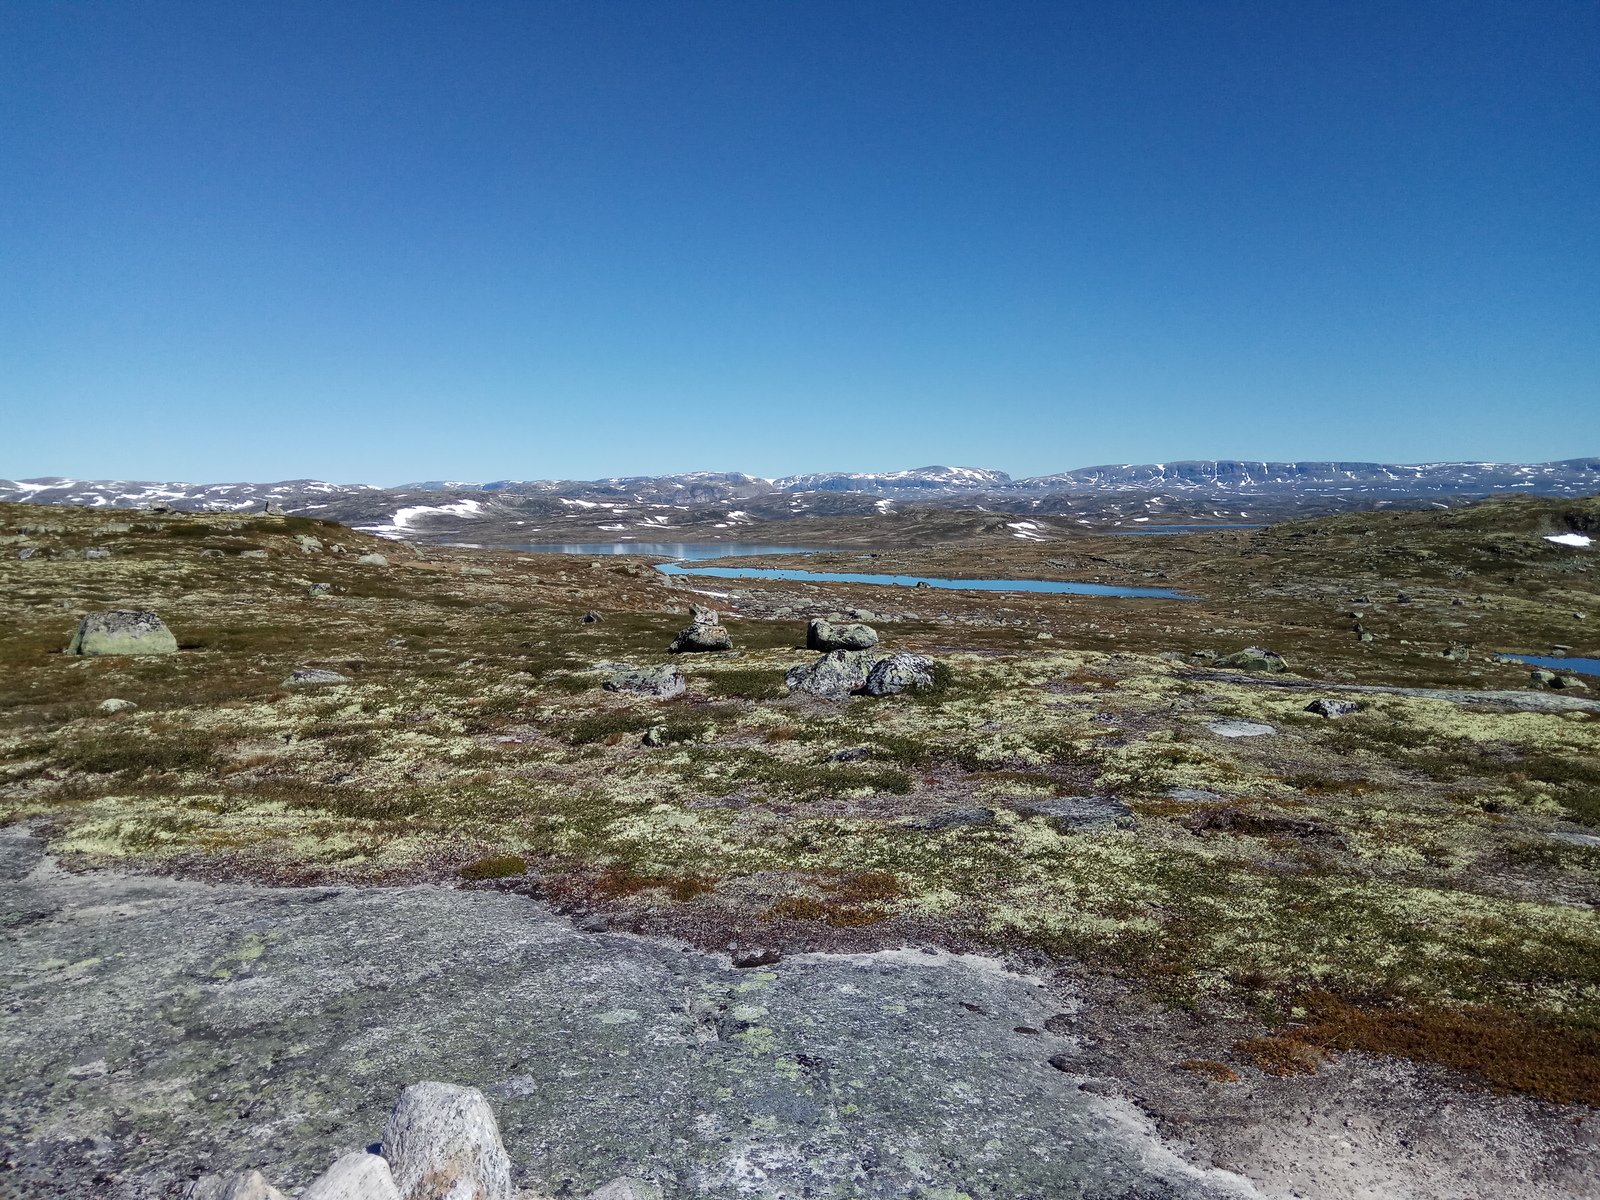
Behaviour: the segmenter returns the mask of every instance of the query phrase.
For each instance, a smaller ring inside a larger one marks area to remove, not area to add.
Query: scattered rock
[[[458,573],[464,575],[492,576],[494,572],[492,568],[485,567],[465,566],[458,567]]]
[[[136,703],[125,699],[115,698],[109,698],[102,701],[98,706],[100,712],[111,714],[133,711],[139,707]]]
[[[1206,723],[1206,728],[1216,735],[1227,738],[1253,737],[1277,734],[1277,729],[1271,725],[1243,720],[1219,720]]]
[[[1250,647],[1216,660],[1215,665],[1244,671],[1283,672],[1288,669],[1286,662],[1281,655],[1269,649],[1258,647]]]
[[[1330,719],[1340,717],[1358,711],[1361,706],[1357,701],[1319,698],[1306,705],[1304,710]]]
[[[1201,789],[1175,787],[1167,790],[1164,794],[1167,798],[1184,803],[1201,803],[1223,799],[1221,795],[1217,793]]]
[[[131,610],[113,610],[84,616],[64,653],[71,655],[150,655],[176,652],[178,647],[174,636],[154,612]]]
[[[869,626],[857,623],[835,624],[824,618],[816,618],[810,621],[807,631],[807,648],[825,652],[842,650],[851,651],[867,650],[878,644],[878,634]]]
[[[437,1082],[423,1082],[405,1088],[385,1125],[381,1144],[401,1200],[511,1200],[510,1160],[503,1147],[494,1115],[484,1095],[476,1089]]]
[[[1470,661],[1471,656],[1470,651],[1466,646],[1452,645],[1440,652],[1440,657],[1453,661],[1462,662]]]
[[[603,682],[605,690],[666,699],[682,694],[686,688],[684,677],[676,668],[668,666],[629,668],[618,671]]]
[[[309,535],[296,535],[296,541],[303,553],[308,554],[321,553],[324,549],[323,544],[319,539]]]
[[[632,1177],[621,1177],[612,1181],[591,1193],[586,1200],[662,1200],[662,1189],[644,1180]]]
[[[862,761],[871,757],[871,749],[867,747],[854,747],[836,751],[828,755],[826,761],[832,763],[846,763]]]
[[[333,584],[325,582],[315,582],[310,585],[307,590],[307,594],[314,598],[326,598],[331,594]]]
[[[911,827],[931,831],[940,831],[957,828],[986,825],[992,823],[997,815],[993,809],[980,806],[969,806],[949,809],[909,823]]]
[[[869,672],[865,687],[867,694],[879,696],[897,694],[908,689],[925,689],[933,686],[934,661],[930,658],[902,651],[876,662]]]
[[[402,1197],[392,1173],[390,1164],[384,1157],[364,1151],[356,1151],[343,1156],[299,1194],[297,1200],[414,1200],[431,1200],[455,1195],[441,1190],[419,1189]],[[466,1192],[460,1194],[463,1200],[473,1194]]]
[[[249,549],[240,551],[237,557],[241,558],[264,559],[269,558],[269,552],[264,549]]]
[[[247,1170],[230,1177],[217,1175],[203,1176],[194,1183],[187,1193],[185,1200],[285,1200],[283,1194],[268,1184],[258,1170]]]
[[[696,621],[680,631],[668,648],[669,653],[728,651],[732,648],[731,638],[726,628],[720,625],[700,623]]]
[[[603,623],[604,618],[602,614],[595,610],[589,610],[582,615],[581,622],[585,624]]]
[[[286,515],[285,511],[278,503],[271,501],[265,502],[263,511],[264,515],[281,516]]]
[[[381,566],[385,566],[389,565],[387,557],[385,555],[377,553],[369,553],[357,557],[355,561],[359,563]]]
[[[800,665],[789,669],[784,678],[791,691],[803,691],[827,700],[844,700],[851,694],[864,688],[874,662],[873,654],[866,651],[834,650],[813,663]]]
[[[304,668],[293,671],[288,678],[284,680],[282,686],[287,687],[345,684],[353,682],[351,677],[327,669]]]
[[[1132,829],[1137,827],[1137,817],[1127,805],[1112,796],[1064,797],[1018,805],[1022,811],[1052,818],[1060,832],[1075,833],[1116,828]]]
[[[113,551],[103,548],[93,547],[84,550],[83,554],[85,559],[102,559],[111,557]]]

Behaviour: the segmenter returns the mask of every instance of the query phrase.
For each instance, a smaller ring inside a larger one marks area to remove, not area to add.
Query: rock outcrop
[[[112,610],[84,615],[64,653],[71,655],[151,655],[177,652],[178,647],[175,637],[154,612],[133,610]]]
[[[686,687],[684,676],[674,666],[626,668],[616,671],[603,681],[604,690],[665,699],[682,694]]]
[[[1216,660],[1214,666],[1242,671],[1283,672],[1288,669],[1287,664],[1283,657],[1276,652],[1262,647],[1250,647]]]

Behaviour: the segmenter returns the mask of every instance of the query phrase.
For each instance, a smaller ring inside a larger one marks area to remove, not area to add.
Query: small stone
[[[1065,797],[1019,805],[1022,811],[1052,818],[1058,830],[1065,833],[1075,833],[1114,829],[1132,829],[1137,827],[1137,818],[1128,806],[1114,797],[1106,796]]]
[[[70,655],[147,655],[173,653],[178,649],[175,637],[155,613],[146,611],[130,610],[114,610],[84,615],[65,652]]]
[[[682,694],[686,688],[684,676],[675,667],[661,666],[660,667],[626,668],[611,675],[602,683],[605,690],[665,699]]]
[[[359,563],[380,566],[388,566],[389,562],[385,555],[377,553],[369,553],[358,556],[355,561]]]
[[[1471,657],[1469,648],[1458,645],[1453,645],[1440,652],[1440,657],[1453,661],[1462,662],[1469,661]]]
[[[109,714],[114,714],[136,710],[139,706],[136,703],[125,699],[115,698],[109,698],[100,702],[98,706],[99,711]]]
[[[346,684],[353,682],[351,677],[327,669],[304,668],[293,671],[288,678],[284,680],[282,686],[287,687]]]
[[[1330,719],[1340,717],[1359,710],[1360,704],[1355,701],[1319,698],[1306,705],[1304,710]]]
[[[1276,734],[1276,728],[1267,724],[1242,720],[1220,720],[1207,723],[1205,727],[1216,735],[1227,738],[1255,737]]]
[[[326,598],[332,593],[332,584],[325,582],[315,582],[310,585],[307,590],[308,596],[315,598]]]
[[[1216,665],[1220,667],[1229,667],[1243,671],[1282,672],[1287,670],[1287,665],[1283,657],[1274,651],[1260,647],[1250,647],[1217,660]]]
[[[991,809],[980,805],[948,809],[910,823],[911,827],[935,832],[958,828],[987,825],[995,821],[996,813]]]
[[[595,610],[589,610],[582,615],[581,622],[585,624],[593,624],[603,622],[604,618],[602,614]]]
[[[264,515],[280,516],[286,515],[285,511],[279,504],[274,501],[265,502],[263,511]]]
[[[662,1200],[663,1193],[659,1187],[644,1180],[632,1177],[619,1177],[591,1193],[586,1200]]]
[[[576,928],[583,932],[600,933],[608,931],[610,927],[610,918],[602,914],[594,914],[583,918],[576,923]]]
[[[1048,632],[1039,632],[1035,634],[1035,640],[1053,640],[1053,634]]]
[[[102,559],[111,557],[112,553],[109,549],[101,548],[89,548],[84,551],[84,559]]]
[[[854,747],[838,750],[828,755],[826,761],[832,763],[846,763],[862,761],[871,757],[871,750],[867,747]]]
[[[769,948],[753,948],[747,950],[734,952],[731,961],[734,968],[747,969],[777,964],[784,957],[780,950]]]
[[[364,1151],[357,1151],[342,1156],[298,1195],[298,1200],[414,1200],[432,1199],[435,1194],[442,1198],[446,1193],[422,1191],[402,1197],[392,1173],[390,1164],[384,1157]]]
[[[875,630],[864,624],[835,624],[824,618],[815,618],[809,623],[807,633],[807,648],[824,652],[840,650],[856,651],[869,649],[877,644],[879,639]]]
[[[829,700],[844,700],[851,694],[865,688],[875,658],[870,652],[834,650],[812,663],[789,668],[785,678],[791,691],[801,691]]]
[[[404,1089],[383,1130],[383,1150],[401,1200],[512,1200],[510,1160],[503,1146],[492,1109],[483,1094],[476,1089],[438,1082],[421,1082]]]
[[[269,557],[268,550],[260,549],[241,550],[238,556],[240,558],[265,559]]]
[[[879,661],[871,667],[865,685],[866,694],[878,696],[898,694],[908,689],[925,689],[933,686],[934,661],[930,658],[902,651]]]

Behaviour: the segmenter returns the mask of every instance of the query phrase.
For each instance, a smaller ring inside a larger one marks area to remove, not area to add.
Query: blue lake
[[[449,543],[457,546],[544,553],[560,553],[589,556],[616,555],[646,555],[686,560],[707,559],[734,556],[817,553],[823,552],[820,548],[716,542],[696,543],[614,542],[610,543],[524,544],[486,546],[468,543]]]
[[[1506,655],[1505,657],[1514,658],[1527,664],[1552,670],[1569,672],[1575,674],[1600,675],[1600,659],[1577,657],[1535,656],[1521,655]]]
[[[1069,594],[1101,596],[1179,599],[1197,599],[1168,589],[1123,587],[1047,580],[951,579],[897,575],[816,572],[794,569],[776,569],[717,567],[686,568],[673,564],[658,564],[656,569],[664,574],[735,579],[768,579],[798,581],[852,583],[914,587],[921,582],[938,589]]]
[[[1111,530],[1114,535],[1144,535],[1189,533],[1216,530],[1228,530],[1264,528],[1264,524],[1220,524],[1216,525],[1152,526],[1136,529]]]

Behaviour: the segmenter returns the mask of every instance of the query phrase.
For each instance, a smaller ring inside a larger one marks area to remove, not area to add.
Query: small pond
[[[718,567],[685,568],[674,564],[658,564],[656,569],[664,574],[735,579],[764,579],[840,583],[856,583],[913,587],[922,584],[938,589],[1071,594],[1101,596],[1179,599],[1197,599],[1168,589],[1126,587],[1047,580],[955,579],[899,575],[814,572],[804,570]]]
[[[603,543],[527,544],[499,544],[492,546],[468,543],[450,543],[463,547],[546,553],[560,553],[588,556],[615,555],[646,555],[686,560],[693,560],[737,556],[814,553],[823,552],[820,548],[718,542],[690,543],[630,542]]]
[[[1561,671],[1577,674],[1600,675],[1600,659],[1593,658],[1519,655],[1505,655],[1501,657],[1513,658],[1530,665],[1556,671]]]

